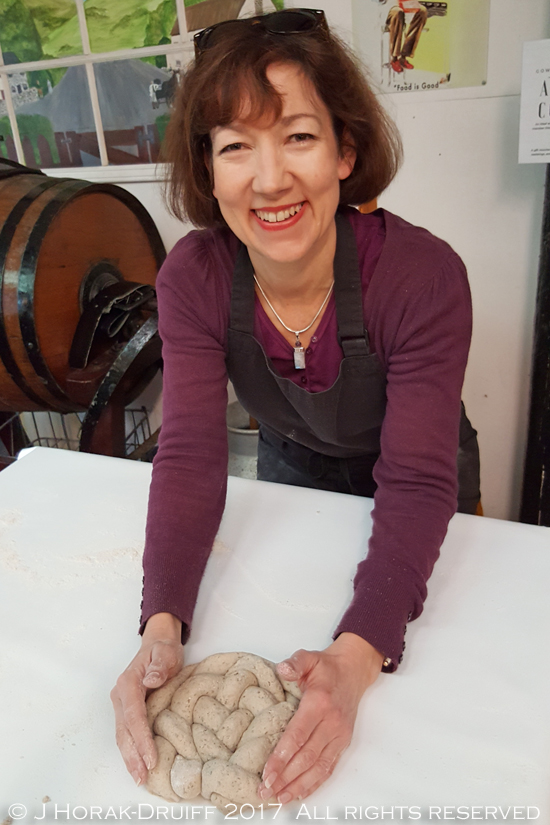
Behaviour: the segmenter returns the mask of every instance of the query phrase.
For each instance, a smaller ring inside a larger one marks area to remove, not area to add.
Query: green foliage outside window
[[[7,137],[13,137],[13,135],[10,123],[8,117],[0,117],[0,156],[8,159],[8,154],[6,142]]]
[[[162,145],[165,135],[166,130],[170,117],[167,113],[159,116],[155,121],[158,130],[160,143]]]
[[[110,51],[115,49],[134,48],[159,45],[162,43],[171,42],[170,37],[176,18],[175,0],[115,0],[86,0],[85,9],[92,50],[98,52]]]
[[[14,53],[20,62],[25,62],[43,59],[43,51],[40,36],[31,13],[21,0],[0,0],[0,44],[4,55],[9,52]]]
[[[37,165],[41,166],[41,161],[38,146],[38,136],[42,135],[47,141],[55,164],[60,165],[60,160],[54,134],[50,122],[46,117],[39,115],[17,115],[17,122],[21,139],[28,137],[30,140]]]

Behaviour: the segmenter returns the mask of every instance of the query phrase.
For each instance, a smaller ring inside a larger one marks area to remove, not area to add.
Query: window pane
[[[110,164],[156,163],[169,112],[169,102],[177,86],[178,73],[175,67],[175,54],[168,58],[175,68],[163,69],[138,59],[95,64],[94,68],[103,126]]]
[[[76,6],[73,0],[21,0],[0,0],[0,44],[6,64],[60,57],[82,53],[82,48]]]
[[[35,102],[25,104],[16,108],[17,121],[25,156],[25,163],[30,166],[43,168],[100,165],[99,150],[86,74],[85,66],[75,66],[62,70],[64,74],[48,93]],[[15,75],[10,75],[10,83],[13,89]]]
[[[85,9],[91,48],[93,52],[103,52],[129,48],[170,44],[172,30],[177,19],[175,0],[86,0]]]

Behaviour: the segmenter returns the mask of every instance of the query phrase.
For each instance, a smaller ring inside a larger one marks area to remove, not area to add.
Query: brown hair
[[[215,127],[227,125],[238,117],[245,101],[247,105],[247,117],[254,120],[270,113],[275,120],[283,110],[281,96],[268,81],[266,71],[272,63],[296,63],[311,82],[330,113],[341,153],[350,145],[355,149],[357,157],[352,174],[340,183],[340,203],[357,205],[374,199],[387,187],[397,172],[401,159],[401,142],[396,128],[371,90],[355,57],[335,35],[319,29],[314,32],[294,34],[272,34],[252,25],[227,26],[227,33],[197,58],[185,72],[176,96],[175,105],[166,133],[161,160],[171,164],[171,172],[165,191],[166,203],[173,214],[183,220],[187,219],[197,226],[208,227],[225,224],[212,190],[210,131]]]

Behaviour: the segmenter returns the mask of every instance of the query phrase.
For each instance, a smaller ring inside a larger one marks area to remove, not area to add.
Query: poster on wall
[[[519,163],[550,163],[550,40],[545,40],[525,42],[523,52],[520,122]]]
[[[373,78],[385,92],[400,93],[485,85],[487,78],[487,68],[490,0],[352,0],[354,46],[371,71]]]

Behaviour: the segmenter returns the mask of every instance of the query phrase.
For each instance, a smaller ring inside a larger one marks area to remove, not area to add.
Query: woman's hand
[[[148,691],[159,687],[180,670],[183,664],[183,647],[181,643],[181,622],[170,613],[160,613],[153,616],[148,620],[143,636],[140,650],[118,679],[116,685],[111,692],[111,699],[114,707],[116,727],[116,740],[128,770],[138,786],[147,780],[147,771],[156,765],[157,755],[151,732],[147,721],[145,699]]]
[[[309,795],[330,776],[339,758],[350,742],[359,702],[366,688],[374,682],[381,670],[384,656],[363,639],[352,633],[342,633],[325,651],[298,651],[276,667],[280,676],[287,680],[296,681],[303,692],[299,707],[266,764],[259,792],[262,799],[276,798],[283,804],[295,798],[301,799]]]

